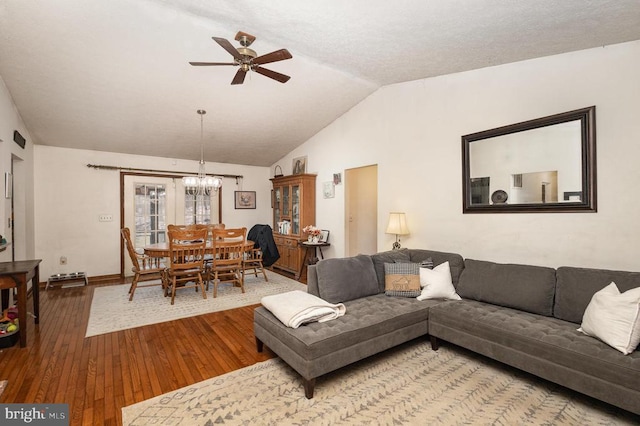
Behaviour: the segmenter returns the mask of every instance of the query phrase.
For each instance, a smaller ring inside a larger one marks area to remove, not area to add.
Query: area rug
[[[258,278],[249,274],[245,280],[245,294],[241,293],[240,289],[224,284],[219,286],[217,298],[213,298],[211,287],[207,294],[207,299],[203,299],[202,294],[192,289],[177,290],[174,306],[170,304],[170,297],[165,297],[160,286],[138,288],[132,301],[128,300],[128,291],[130,284],[100,287],[95,288],[85,338],[102,334],[219,311],[260,303],[262,297],[294,290],[306,290],[306,285],[273,272],[266,270],[269,281],[265,282],[260,273]]]
[[[425,340],[416,340],[319,378],[316,383],[314,399],[306,400],[299,375],[278,358],[273,359],[217,377],[123,408],[123,425],[211,425],[215,424],[306,425],[365,424],[450,425],[454,424],[493,425],[626,425],[638,420],[627,413],[452,345],[444,345],[434,352]]]

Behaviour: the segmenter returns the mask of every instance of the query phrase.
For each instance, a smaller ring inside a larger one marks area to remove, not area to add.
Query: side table
[[[320,259],[324,259],[322,247],[327,247],[331,244],[327,242],[311,243],[306,241],[300,244],[305,248],[305,255],[300,267],[300,276],[302,276],[304,269],[307,265],[312,265],[318,262],[318,257],[317,255],[319,250],[320,255]],[[310,250],[313,249],[313,251]]]
[[[6,262],[0,262],[0,289],[7,294],[9,289],[16,288],[18,300],[17,302],[18,310],[20,347],[26,347],[27,339],[27,284],[31,279],[32,283],[33,313],[35,325],[39,324],[39,269],[40,259],[30,260]]]

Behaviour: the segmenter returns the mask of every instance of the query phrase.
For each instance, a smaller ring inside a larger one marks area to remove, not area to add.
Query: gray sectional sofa
[[[345,303],[346,315],[326,323],[310,323],[296,329],[287,328],[264,307],[255,308],[254,327],[258,352],[265,344],[303,377],[306,398],[312,398],[316,378],[322,375],[415,338],[429,335],[433,349],[437,351],[439,339],[455,344],[634,413],[640,414],[640,350],[626,356],[602,342],[577,331],[584,312],[593,295],[614,280],[621,292],[640,286],[640,273],[565,267],[556,269],[527,265],[510,265],[462,258],[459,254],[415,249],[405,249],[375,254],[371,256],[361,255],[350,258],[324,260],[309,268],[307,291],[332,303]],[[452,282],[462,300],[433,299],[422,301],[411,298],[386,296],[384,292],[384,263],[403,262],[419,263],[431,259],[435,266],[449,261]]]

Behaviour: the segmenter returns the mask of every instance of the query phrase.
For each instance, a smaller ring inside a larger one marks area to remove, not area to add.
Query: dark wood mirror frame
[[[463,213],[521,213],[572,212],[597,212],[596,193],[596,144],[595,121],[595,106],[567,112],[462,136],[462,157],[463,205]],[[574,201],[522,204],[495,203],[491,204],[472,204],[470,145],[491,138],[564,123],[580,120],[581,134],[582,172],[581,176],[582,186],[580,201]]]

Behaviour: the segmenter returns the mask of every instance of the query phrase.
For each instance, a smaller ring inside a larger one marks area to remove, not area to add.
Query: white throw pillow
[[[585,311],[581,326],[578,331],[601,340],[626,355],[634,351],[640,342],[640,287],[621,293],[616,284],[613,282],[601,290],[595,293]]]
[[[420,268],[420,284],[422,288],[421,294],[416,298],[419,300],[423,300],[439,298],[455,300],[461,300],[461,298],[456,292],[452,282],[449,262],[447,261],[437,266],[433,269],[424,268]]]

